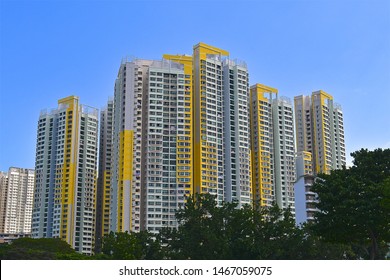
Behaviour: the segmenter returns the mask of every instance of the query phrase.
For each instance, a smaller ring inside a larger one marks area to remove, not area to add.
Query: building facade
[[[215,195],[219,206],[224,201],[235,201],[240,205],[252,203],[252,191],[250,167],[251,167],[249,120],[249,100],[248,71],[245,63],[230,59],[227,51],[201,43],[195,45],[193,50],[194,112],[194,192],[199,193],[209,193]]]
[[[270,207],[275,201],[281,209],[290,209],[294,214],[294,197],[295,167],[294,156],[295,152],[294,141],[293,112],[292,104],[290,100],[284,97],[278,97],[278,89],[259,84],[257,84],[251,87],[250,107],[251,121],[252,174],[253,194],[255,202],[262,206]]]
[[[79,104],[79,99],[75,95],[58,100],[58,108],[50,112],[42,111],[38,120],[36,155],[36,177],[32,226],[32,236],[36,238],[48,237],[53,238],[60,238],[66,241],[78,252],[86,254],[92,254],[94,245],[96,189],[98,110],[84,105]]]
[[[224,200],[228,202],[236,201],[239,208],[243,205],[252,203],[251,159],[250,141],[249,98],[249,76],[246,63],[227,59],[223,63],[223,105],[224,109],[223,114],[224,118],[223,122],[224,146],[224,184],[225,188],[224,193]]]
[[[224,168],[225,161],[224,152],[224,139],[223,135],[224,115],[224,109],[223,104],[224,100],[223,81],[224,83],[222,68],[223,59],[228,57],[229,53],[227,51],[204,44],[197,44],[194,48],[193,53],[194,109],[194,193],[208,193],[216,196],[217,204],[221,205],[225,198],[224,177],[225,179]]]
[[[33,169],[29,169],[13,167],[10,167],[8,173],[4,173],[0,174],[0,184],[1,188],[0,195],[0,232],[8,234],[31,234],[31,225],[34,185],[35,173]]]
[[[114,111],[112,147],[110,216],[110,231],[118,232],[133,231],[141,231],[141,174],[143,167],[141,163],[142,144],[142,125],[144,118],[142,109],[144,96],[147,90],[146,86],[147,72],[152,61],[142,60],[129,61],[123,60],[120,66],[115,84],[114,93]]]
[[[317,194],[311,191],[316,175],[322,173],[328,174],[335,169],[341,169],[346,163],[344,133],[343,114],[340,105],[335,104],[331,95],[321,90],[313,92],[311,96],[298,96],[294,97],[295,111],[296,141],[297,151],[296,161],[297,171],[297,180],[294,186],[296,207],[296,222],[298,224],[313,221],[315,212],[319,210],[315,206],[317,199]]]
[[[296,224],[299,225],[303,223],[313,221],[314,219],[314,215],[318,210],[315,205],[318,199],[317,194],[311,191],[311,188],[314,182],[313,170],[312,165],[312,156],[310,152],[301,151],[297,153],[296,158],[296,171],[297,179],[294,185],[295,203],[295,212]]]
[[[111,176],[112,168],[111,170],[112,158],[113,125],[114,103],[113,99],[110,99],[107,103],[106,107],[100,111],[100,122],[99,145],[99,160],[98,173],[96,199],[96,217],[95,240],[97,251],[100,251],[102,236],[109,234],[110,230],[110,210],[111,188]]]
[[[250,87],[250,120],[252,159],[252,176],[253,194],[254,202],[267,207],[271,206],[275,199],[274,174],[273,137],[274,137],[273,128],[272,100],[275,99],[278,92],[277,89],[259,84]]]
[[[193,49],[193,55],[164,55],[162,61],[144,60],[122,61],[115,84],[112,158],[110,218],[110,231],[137,231],[145,229],[155,233],[165,226],[176,227],[175,211],[185,203],[186,197],[194,193],[209,193],[215,195],[219,206],[224,201],[236,201],[240,205],[252,203],[250,151],[248,70],[245,63],[230,60],[226,51],[199,42]]]
[[[175,211],[184,204],[185,196],[192,194],[192,92],[191,65],[185,57],[167,55],[170,59],[164,59],[160,61],[144,60],[137,60],[123,63],[119,72],[116,86],[115,97],[113,164],[111,214],[111,224],[112,230],[123,231],[137,231],[145,229],[155,233],[165,226],[176,227]],[[128,121],[129,146],[120,149],[121,134],[120,127],[125,127]],[[117,108],[127,99],[135,106]],[[124,165],[124,170],[122,174],[116,170]],[[125,166],[126,161],[132,165]],[[123,177],[126,171],[128,177]]]
[[[143,139],[145,143],[142,161],[145,168],[141,178],[144,191],[142,212],[143,228],[156,233],[165,227],[177,227],[175,216],[176,210],[184,206],[185,196],[191,194],[192,163],[191,158],[192,149],[189,143],[192,129],[192,122],[188,117],[191,113],[191,94],[189,90],[185,90],[186,79],[188,85],[189,77],[186,78],[183,65],[173,61],[164,60],[153,62],[149,68],[148,77],[149,86],[145,98],[144,114],[145,118]]]
[[[295,172],[295,146],[293,112],[293,105],[289,98],[283,97],[279,97],[273,100],[272,107],[273,118],[274,160],[275,195],[276,202],[281,209],[290,209],[293,214],[295,213],[294,192],[294,185],[296,177]]]
[[[312,93],[311,99],[309,96],[298,96],[294,97],[295,109],[296,141],[297,148],[297,152],[305,151],[312,153],[313,167],[313,174],[328,173],[334,169],[339,169],[346,164],[344,133],[343,114],[340,105],[334,103],[332,96],[321,90]]]
[[[0,233],[4,233],[5,218],[6,208],[7,197],[8,189],[8,174],[9,173],[0,171]]]

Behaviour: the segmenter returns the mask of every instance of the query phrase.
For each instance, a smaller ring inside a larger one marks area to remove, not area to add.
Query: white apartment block
[[[225,187],[224,194],[224,200],[230,202],[234,201],[238,203],[238,208],[245,204],[252,204],[251,174],[250,142],[249,97],[248,74],[246,63],[227,59],[223,61],[223,92],[224,98],[223,102],[224,112],[223,111],[224,119],[223,129],[224,135],[224,170],[225,174],[224,183]]]
[[[146,86],[147,72],[152,61],[142,60],[129,61],[123,60],[120,66],[115,84],[114,95],[114,112],[113,129],[111,175],[110,225],[110,231],[118,232],[133,231],[141,231],[141,173],[143,168],[141,163],[142,143],[142,124],[144,120],[142,109],[143,98],[147,90]]]
[[[191,136],[191,123],[184,115],[190,111],[189,91],[185,91],[185,73],[182,65],[171,61],[163,60],[153,62],[149,67],[147,79],[148,88],[144,100],[143,114],[144,118],[143,135],[143,156],[142,161],[144,168],[142,175],[143,194],[142,207],[142,228],[155,233],[166,227],[177,227],[175,211],[184,206],[185,196],[191,194],[189,187],[192,172],[190,163],[191,159],[191,147],[188,141],[182,141]]]
[[[295,181],[295,163],[294,159],[295,151],[292,102],[287,98],[278,96],[278,90],[261,84],[257,84],[251,87],[251,103],[250,112],[251,116],[252,150],[252,184],[255,202],[259,202],[261,206],[269,207],[275,201],[281,209],[290,209],[294,214],[294,192],[293,185]]]
[[[106,107],[100,111],[100,123],[99,146],[99,160],[97,184],[96,205],[96,215],[95,244],[97,245],[97,249],[100,250],[102,236],[107,235],[110,231],[110,210],[111,188],[111,172],[113,140],[113,125],[114,103],[113,99],[111,97],[107,103]]]
[[[123,231],[137,231],[145,229],[155,233],[164,227],[176,227],[175,211],[184,204],[186,195],[191,195],[192,161],[192,150],[191,135],[192,131],[191,108],[191,92],[188,86],[191,82],[191,76],[185,73],[183,65],[169,60],[154,61],[148,60],[135,60],[131,62],[125,62],[121,65],[115,87],[115,103],[113,144],[112,185],[112,195],[110,211],[111,219],[110,225],[112,230]]]
[[[281,209],[286,209],[290,208],[291,212],[294,213],[294,183],[296,178],[295,173],[295,148],[294,133],[293,106],[291,100],[285,97],[277,97],[277,98],[272,101],[273,125],[273,134],[274,146],[273,150],[274,154],[274,171],[275,193],[276,202]]]
[[[314,206],[317,199],[317,195],[311,191],[311,187],[317,174],[321,173],[325,173],[329,174],[333,169],[341,169],[346,163],[344,133],[343,114],[340,105],[335,104],[331,95],[321,90],[313,92],[311,96],[298,96],[294,97],[295,113],[296,139],[297,150],[296,163],[297,180],[294,186],[295,194],[295,198],[296,224],[313,221],[315,212],[319,210]]]
[[[194,47],[193,53],[194,107],[194,192],[202,194],[207,193],[214,195],[218,204],[221,205],[225,198],[225,186],[224,181],[225,177],[224,166],[225,162],[224,145],[224,109],[223,105],[224,97],[223,85],[224,81],[223,76],[223,59],[228,56],[228,52],[203,44],[199,44]]]
[[[2,233],[13,234],[30,234],[31,230],[32,210],[34,186],[35,173],[33,169],[10,167],[8,173],[2,173],[0,176],[0,184],[1,188],[0,192],[0,230]]]
[[[249,120],[249,102],[248,71],[245,63],[230,59],[227,51],[200,42],[193,48],[194,114],[194,193],[208,193],[216,196],[216,200],[219,206],[224,201],[236,201],[239,207],[252,202],[252,191],[250,167],[251,166]]]
[[[334,103],[332,96],[325,92],[320,90],[312,93],[311,99],[309,96],[297,96],[294,98],[295,108],[296,136],[297,152],[305,151],[311,153],[313,158],[313,174],[324,173],[328,173],[334,169],[339,169],[346,164],[344,133],[343,114],[340,105]]]
[[[94,243],[95,217],[97,150],[98,110],[84,105],[80,105],[78,97],[72,96],[58,100],[58,109],[48,112],[42,111],[38,122],[36,156],[36,176],[32,228],[32,236],[36,238],[46,237],[51,238],[60,238],[66,241],[78,252],[90,255],[93,251]]]
[[[4,233],[5,218],[6,208],[7,197],[8,189],[8,174],[9,173],[0,171],[0,233]]]

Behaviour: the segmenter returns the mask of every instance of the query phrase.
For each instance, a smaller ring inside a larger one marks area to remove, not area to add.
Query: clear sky
[[[335,101],[343,106],[347,154],[361,148],[390,148],[390,1],[369,0],[363,1],[340,0],[328,1],[297,1],[291,0],[259,1],[129,1],[10,1],[0,0],[0,169],[5,172],[11,166],[34,168],[37,121],[41,110],[56,108],[58,99],[74,94],[80,97],[81,103],[99,108],[104,106],[109,96],[113,95],[114,83],[122,57],[153,59],[161,59],[163,54],[191,54],[193,45],[202,42],[230,51],[230,57],[246,61],[250,72],[250,84],[261,83],[279,89],[279,94],[290,98],[321,89],[333,95]]]

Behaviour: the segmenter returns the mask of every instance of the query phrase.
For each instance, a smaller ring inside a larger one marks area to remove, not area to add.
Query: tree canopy
[[[390,235],[390,149],[377,149],[373,151],[363,149],[351,154],[354,158],[354,165],[348,169],[334,170],[329,175],[320,174],[316,180],[312,190],[318,194],[319,200],[317,206],[320,211],[316,213],[313,231],[328,242],[350,245],[360,258],[383,259],[389,249]]]
[[[111,233],[103,238],[102,253],[95,257],[99,259],[334,259],[351,258],[350,254],[345,253],[349,250],[344,246],[325,243],[311,234],[310,229],[297,227],[290,211],[282,211],[275,205],[270,208],[261,208],[246,206],[237,210],[237,203],[224,203],[220,208],[211,194],[196,194],[188,198],[184,208],[180,209],[176,214],[179,224],[178,229],[166,228],[156,235],[147,232],[133,233]]]
[[[221,207],[217,207],[215,199],[212,195],[206,194],[201,195],[197,194],[188,199],[185,207],[177,212],[177,218],[180,224],[178,229],[167,229],[160,234],[163,241],[167,244],[168,256],[173,259],[301,259],[305,257],[302,253],[304,244],[303,231],[295,226],[295,221],[289,211],[283,212],[275,205],[269,209],[263,208],[259,210],[248,206],[238,209],[236,203],[224,203]]]
[[[22,238],[14,240],[11,244],[0,244],[0,259],[7,260],[44,260],[67,259],[88,259],[88,257],[78,253],[66,242],[60,239],[56,238],[41,238],[37,239],[29,238]]]
[[[160,242],[155,238],[155,235],[146,231],[139,232],[116,232],[118,233],[110,232],[111,233],[103,238],[102,254],[96,256],[99,258],[103,258],[119,260],[122,259],[134,260],[151,259],[163,259]]]

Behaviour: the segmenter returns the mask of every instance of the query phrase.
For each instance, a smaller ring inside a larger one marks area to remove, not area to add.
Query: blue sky
[[[333,95],[336,102],[341,104],[344,112],[347,154],[361,148],[390,148],[390,1],[384,0],[351,1],[347,0],[323,1],[299,1],[287,0],[265,1],[121,1],[1,1],[0,12],[0,170],[6,171],[11,166],[33,168],[35,159],[36,126],[40,111],[46,108],[56,108],[58,99],[74,94],[79,96],[83,104],[101,108],[113,93],[114,83],[122,57],[129,57],[151,59],[160,59],[164,53],[175,54],[191,54],[193,45],[203,42],[229,51],[231,58],[237,58],[246,62],[250,72],[250,84],[261,83],[278,88],[280,94],[291,98],[321,89]]]

